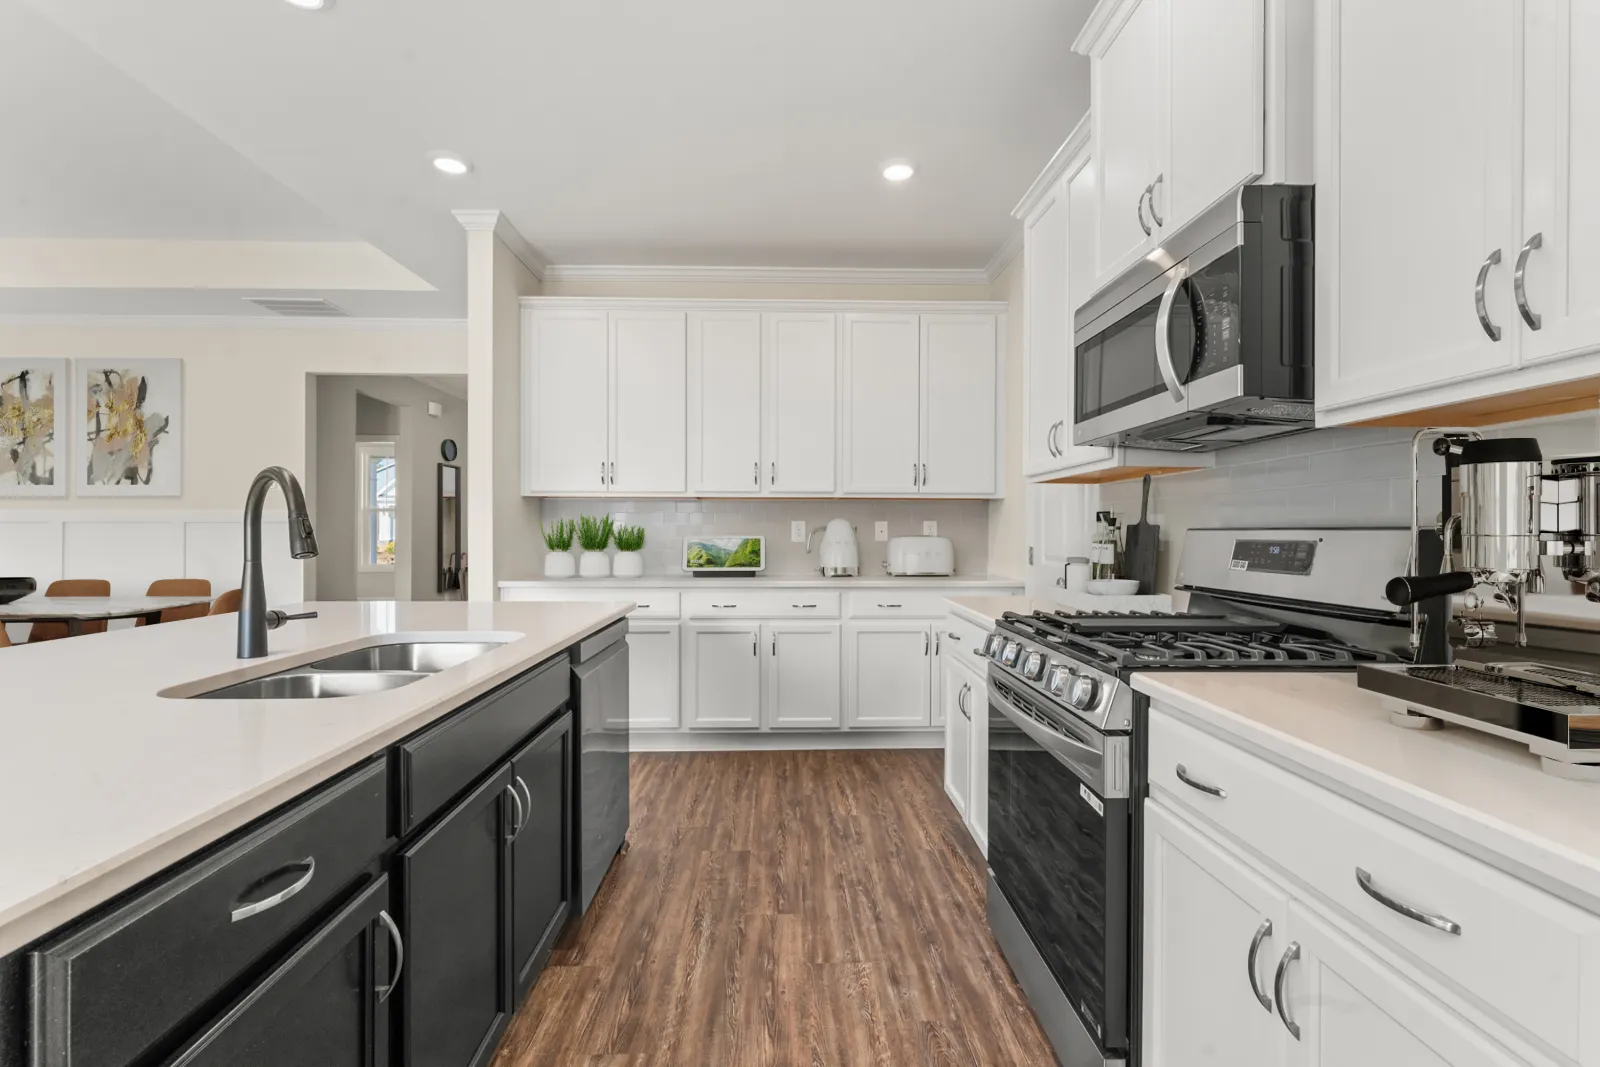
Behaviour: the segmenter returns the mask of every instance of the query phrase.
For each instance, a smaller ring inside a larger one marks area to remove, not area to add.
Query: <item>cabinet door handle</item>
[[[753,465],[753,484],[759,488],[759,461],[756,461]]]
[[[1251,941],[1247,955],[1247,973],[1251,990],[1260,1004],[1270,1014],[1274,1011],[1273,1002],[1260,988],[1257,982],[1256,970],[1258,953],[1262,943],[1273,932],[1273,925],[1270,917],[1262,920]]]
[[[936,631],[935,636],[934,654],[939,656],[942,646],[942,632]]]
[[[615,464],[613,461],[610,465],[610,484],[614,486],[616,480],[615,469]]]
[[[774,460],[771,465],[771,484],[775,485],[776,475],[776,464]]]
[[[922,476],[921,481],[921,486],[926,487],[928,483],[928,473],[927,466],[924,462],[921,467]]]
[[[913,485],[914,487],[919,485],[919,465],[915,461],[913,464]]]
[[[606,486],[606,475],[607,465],[605,461],[600,462],[600,479],[602,486]]]
[[[1145,200],[1151,193],[1151,186],[1147,185],[1141,193],[1137,205],[1137,210],[1139,223],[1145,235],[1150,236],[1153,232],[1149,224],[1146,222],[1144,214],[1144,204]]]
[[[759,653],[758,650],[758,639],[753,636],[752,641],[752,656],[758,658]]]
[[[930,648],[930,641],[929,634],[925,631],[924,636],[925,640],[924,645],[924,653],[925,657],[929,654]]]
[[[1228,795],[1223,788],[1204,783],[1190,776],[1184,764],[1178,763],[1175,768],[1176,774],[1181,782],[1199,791],[1224,800]]]
[[[522,799],[514,785],[506,785],[505,790],[512,797],[516,810],[516,822],[508,836],[506,841],[514,841],[519,836],[525,821],[525,812]]]
[[[1525,275],[1527,263],[1531,252],[1542,247],[1542,232],[1535,232],[1521,248],[1516,263],[1513,276],[1515,297],[1519,311],[1528,327],[1533,330],[1539,330],[1542,325],[1542,316],[1532,310],[1527,300],[1525,285]]]
[[[1391,910],[1405,917],[1444,933],[1459,936],[1463,930],[1459,924],[1445,917],[1428,913],[1399,901],[1375,887],[1372,877],[1366,870],[1358,867],[1355,872],[1358,885],[1366,895]]]
[[[1164,219],[1157,213],[1154,200],[1155,190],[1162,185],[1164,178],[1164,174],[1159,174],[1150,187],[1149,196],[1149,205],[1150,215],[1156,226],[1160,227],[1164,225]]]
[[[526,809],[527,817],[531,819],[533,804],[532,806],[531,790],[525,781],[520,775],[515,775],[515,782],[521,791],[526,800],[527,807]]]
[[[378,920],[386,927],[394,947],[395,959],[390,981],[387,985],[378,987],[378,1003],[381,1004],[387,1000],[397,986],[403,972],[404,960],[404,947],[402,938],[395,922],[386,910],[380,910]]]
[[[1286,1003],[1285,990],[1288,968],[1291,962],[1299,958],[1301,949],[1298,942],[1291,942],[1281,959],[1277,967],[1274,980],[1274,997],[1278,1014],[1284,1025],[1297,1042],[1301,1039],[1301,1028],[1289,1015]]]
[[[1501,249],[1495,248],[1480,266],[1477,276],[1475,288],[1475,306],[1478,319],[1484,331],[1492,341],[1498,342],[1502,336],[1502,330],[1490,320],[1485,299],[1487,276],[1492,266],[1497,265],[1502,261]]]
[[[315,859],[309,856],[303,859],[287,865],[272,873],[275,875],[297,867],[305,867],[304,873],[291,884],[279,891],[263,898],[240,906],[232,910],[230,922],[239,922],[269,910],[287,901],[302,891],[312,880],[315,870]]]

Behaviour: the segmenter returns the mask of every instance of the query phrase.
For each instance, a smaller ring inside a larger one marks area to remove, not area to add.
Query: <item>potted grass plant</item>
[[[577,539],[583,551],[579,561],[579,575],[586,578],[603,578],[610,576],[610,558],[605,551],[612,539],[614,532],[614,521],[609,515],[598,518],[584,514],[577,521]]]
[[[623,526],[616,529],[614,536],[615,543],[618,550],[613,562],[613,573],[617,578],[636,578],[643,575],[643,563],[641,551],[645,542],[645,529],[641,526]]]
[[[544,574],[545,578],[560,579],[573,577],[577,572],[577,560],[570,551],[576,532],[577,523],[571,519],[558,519],[548,528],[541,522],[541,532],[548,551],[544,561]]]

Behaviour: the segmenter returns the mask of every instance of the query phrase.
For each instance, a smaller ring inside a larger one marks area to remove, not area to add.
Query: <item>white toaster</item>
[[[904,536],[890,538],[887,544],[886,570],[890,575],[903,576],[948,576],[954,573],[954,557],[953,544],[949,538],[936,536]]]

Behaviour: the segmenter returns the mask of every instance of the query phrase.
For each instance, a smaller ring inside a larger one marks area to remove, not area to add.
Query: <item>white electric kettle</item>
[[[822,534],[819,551],[819,572],[827,577],[855,577],[859,575],[860,566],[859,549],[854,527],[845,519],[837,518],[828,522],[825,528],[819,528]],[[808,537],[807,552],[811,551],[810,537]],[[814,536],[819,530],[813,530],[810,536]]]

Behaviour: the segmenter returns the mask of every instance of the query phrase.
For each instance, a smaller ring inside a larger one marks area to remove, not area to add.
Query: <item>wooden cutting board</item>
[[[1125,535],[1123,577],[1140,581],[1138,593],[1146,595],[1156,593],[1160,525],[1147,522],[1151,485],[1151,476],[1147,474],[1144,478],[1141,511],[1139,521],[1127,527]]]

